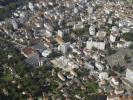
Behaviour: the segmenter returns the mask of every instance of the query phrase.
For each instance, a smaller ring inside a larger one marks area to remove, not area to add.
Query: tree
[[[130,60],[131,56],[130,58],[127,54],[126,56],[125,54],[124,59],[126,62],[126,63],[130,63],[131,61]]]
[[[16,7],[16,3],[10,3],[9,6],[10,9],[15,9]]]
[[[113,48],[108,48],[107,51],[108,55],[111,55],[116,53],[116,50],[112,49]]]
[[[133,33],[126,33],[122,35],[122,39],[123,38],[127,41],[133,41]]]
[[[132,43],[129,47],[129,49],[133,49],[133,45]]]

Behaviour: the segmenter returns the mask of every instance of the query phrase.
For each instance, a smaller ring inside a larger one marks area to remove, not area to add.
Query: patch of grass
[[[4,81],[10,81],[14,78],[13,77],[11,74],[7,74],[2,77]]]

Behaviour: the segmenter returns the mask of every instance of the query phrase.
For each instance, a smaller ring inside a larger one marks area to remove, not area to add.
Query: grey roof
[[[25,62],[30,66],[35,67],[39,66],[39,56],[37,55],[33,55],[32,57],[25,59]]]
[[[39,42],[36,44],[32,46],[34,48],[40,52],[43,52],[46,48],[44,45],[44,43],[40,41],[41,42]]]

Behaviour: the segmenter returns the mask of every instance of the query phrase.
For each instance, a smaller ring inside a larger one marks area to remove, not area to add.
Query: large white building
[[[88,48],[86,49],[92,49],[92,47],[94,47],[98,49],[103,50],[105,49],[105,42],[101,42],[91,41],[87,41],[86,47]]]

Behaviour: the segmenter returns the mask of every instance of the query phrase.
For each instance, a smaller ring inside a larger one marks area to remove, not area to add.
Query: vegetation
[[[81,90],[80,88],[73,89],[69,92],[72,93],[72,97],[73,95],[72,100],[74,99],[75,100],[74,96],[77,95],[81,97],[82,98],[84,98],[84,100],[96,100],[97,95],[96,97],[97,93],[98,87],[97,83],[93,80],[89,80],[91,81],[86,81],[84,84],[84,85],[86,89],[85,90]]]
[[[117,51],[111,48],[108,48],[107,50],[107,54],[110,55],[117,53],[115,52]]]
[[[126,33],[122,35],[122,39],[123,38],[127,41],[133,41],[133,33]]]
[[[1,15],[0,20],[4,20],[6,18],[4,17],[9,17],[10,16],[12,11],[16,9],[20,4],[21,6],[24,2],[31,1],[29,0],[0,0],[0,7],[1,5],[0,10],[0,17]]]
[[[126,62],[126,63],[130,63],[131,62],[130,59],[130,58],[132,58],[127,55],[126,54],[124,58]]]
[[[86,28],[82,28],[84,29],[77,29],[72,31],[78,36],[80,36],[84,35],[89,34],[88,31],[88,29]]]
[[[125,71],[125,67],[124,66],[120,66],[119,64],[117,65],[112,67],[113,70],[119,72],[119,73],[123,73]]]
[[[3,7],[0,8],[0,16],[1,14],[0,20],[2,20],[6,15],[6,17],[10,15],[11,11],[15,9],[17,6],[18,5],[14,2],[11,2],[7,0],[4,0],[0,1],[1,3],[2,1]]]
[[[129,49],[133,49],[133,45],[132,43],[129,47]]]

